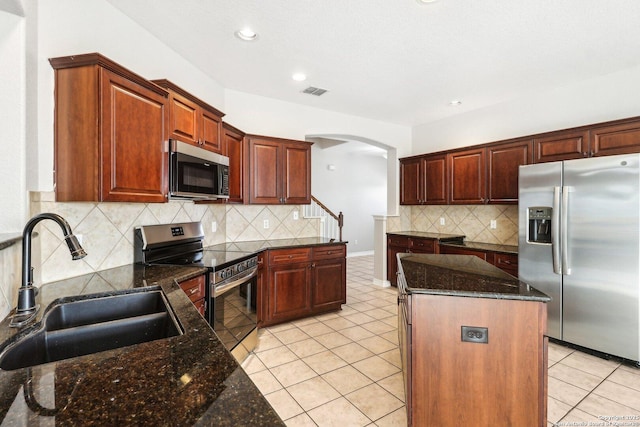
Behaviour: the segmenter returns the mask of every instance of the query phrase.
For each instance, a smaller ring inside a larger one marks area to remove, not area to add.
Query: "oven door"
[[[233,278],[211,285],[211,299],[209,315],[210,324],[218,337],[240,363],[257,344],[257,310],[256,306],[257,284],[257,267],[244,271],[242,276]]]

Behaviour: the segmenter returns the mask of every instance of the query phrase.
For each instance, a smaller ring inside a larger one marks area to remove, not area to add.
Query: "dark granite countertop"
[[[455,234],[438,233],[415,231],[396,231],[394,232],[388,232],[387,235],[395,235],[411,237],[415,237],[432,239],[436,240],[440,242],[449,241],[461,241],[466,236]]]
[[[509,254],[518,254],[518,246],[510,245],[496,244],[477,242],[464,241],[462,242],[442,242],[441,245],[450,246],[462,247],[470,249],[485,251],[502,253]]]
[[[550,297],[498,268],[473,255],[443,255],[421,254],[399,254],[399,269],[401,273],[399,282],[399,291],[414,294],[428,294],[497,299],[508,299],[546,302],[551,301]]]
[[[35,322],[40,321],[50,302],[58,298],[79,299],[78,295],[104,295],[151,290],[161,287],[185,332],[181,335],[121,348],[16,370],[0,370],[0,425],[11,425],[125,425],[181,426],[185,425],[248,426],[275,426],[284,424],[264,397],[200,315],[177,283],[204,273],[206,269],[197,267],[154,266],[129,265],[43,285],[37,298],[42,308]],[[38,325],[28,326],[22,330],[10,329],[8,317],[0,323],[0,342],[2,347],[27,333]]]

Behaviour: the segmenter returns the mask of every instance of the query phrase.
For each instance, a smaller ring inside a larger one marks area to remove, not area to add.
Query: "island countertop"
[[[404,279],[399,282],[399,290],[408,293],[436,294],[454,296],[499,299],[507,299],[549,302],[550,297],[498,268],[473,255],[448,255],[414,254],[398,254],[399,264],[402,273],[400,277]]]
[[[50,302],[61,297],[71,301],[79,295],[106,295],[162,288],[184,331],[182,335],[16,370],[0,370],[0,424],[5,425],[39,425],[43,423],[62,425],[155,425],[275,426],[284,424],[264,397],[200,315],[177,283],[207,272],[206,268],[192,267],[129,265],[43,285],[38,298],[41,309],[35,324],[18,331],[8,327],[9,317],[0,322],[0,344],[10,343],[37,326]]]

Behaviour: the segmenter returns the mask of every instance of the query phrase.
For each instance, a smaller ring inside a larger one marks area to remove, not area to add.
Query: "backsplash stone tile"
[[[45,212],[54,212],[65,218],[71,226],[75,234],[82,236],[82,244],[88,254],[85,258],[75,261],[71,260],[59,226],[51,221],[43,221],[36,228],[40,236],[34,239],[32,247],[36,283],[46,283],[133,263],[134,231],[135,226],[183,222],[202,221],[205,234],[204,246],[227,242],[283,238],[311,237],[320,235],[320,223],[318,219],[306,219],[301,216],[298,220],[293,220],[293,211],[302,212],[301,206],[291,205],[274,206],[252,205],[198,204],[187,201],[175,201],[157,204],[127,203],[56,203],[54,192],[33,192],[31,196],[30,216]],[[269,220],[269,228],[264,228],[264,219]],[[216,232],[212,231],[212,222],[216,222]],[[18,258],[17,266],[21,265]]]
[[[17,302],[17,291],[21,283],[21,259],[22,245],[19,241],[13,244],[0,250],[0,319],[5,318]]]
[[[411,230],[455,234],[465,234],[467,241],[472,241],[499,244],[518,245],[518,205],[450,205],[446,206],[434,205],[430,206],[411,206]],[[496,229],[490,229],[490,220],[496,220],[497,225]],[[444,218],[445,225],[440,225],[440,218]]]

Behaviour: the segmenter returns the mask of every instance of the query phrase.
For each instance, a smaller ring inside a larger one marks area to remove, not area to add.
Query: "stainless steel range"
[[[243,249],[233,244],[222,244],[207,248],[203,247],[204,237],[203,227],[200,222],[183,223],[143,226],[135,228],[134,256],[135,262],[148,265],[191,265],[207,267],[209,271],[209,284],[207,288],[205,317],[223,343],[238,361],[242,361],[255,346],[257,342],[257,308],[256,301],[257,289],[256,278],[258,266],[256,252]]]

